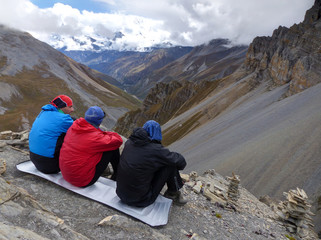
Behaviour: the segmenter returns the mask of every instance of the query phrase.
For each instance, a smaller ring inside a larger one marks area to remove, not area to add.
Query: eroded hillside
[[[134,110],[141,104],[138,100],[120,89],[110,84],[105,81],[108,77],[74,61],[52,48],[48,45],[33,38],[30,34],[17,31],[1,26],[0,31],[0,125],[1,130],[9,129],[16,130],[20,130],[30,128],[30,126],[39,112],[42,106],[46,104],[56,96],[60,94],[67,94],[73,99],[75,110],[75,117],[79,117],[83,115],[87,108],[92,105],[97,105],[103,108],[109,117],[104,123],[107,127],[112,127],[120,116],[129,110]]]

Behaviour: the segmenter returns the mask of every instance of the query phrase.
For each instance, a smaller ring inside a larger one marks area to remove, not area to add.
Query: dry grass
[[[57,95],[64,94],[68,95],[73,99],[76,112],[72,116],[78,117],[82,116],[88,107],[84,105],[81,97],[70,89],[64,80],[52,75],[51,73],[39,67],[34,70],[25,70],[13,76],[0,76],[0,81],[15,86],[19,93],[19,96],[12,96],[10,102],[2,102],[0,105],[8,109],[4,115],[0,115],[0,131],[9,130],[18,131],[23,130],[22,128],[23,122],[27,121],[31,124],[34,120],[40,111],[42,106],[46,104]],[[89,84],[87,85],[83,82],[79,81],[79,85],[87,92],[97,97],[108,106],[119,107],[125,107],[132,110],[137,109],[139,105],[139,101],[104,81],[99,79],[93,78],[93,80],[98,82],[103,86],[110,89],[111,91],[116,90],[116,95],[111,95],[101,91],[97,91],[94,86]],[[45,78],[42,76],[45,72],[49,76]]]

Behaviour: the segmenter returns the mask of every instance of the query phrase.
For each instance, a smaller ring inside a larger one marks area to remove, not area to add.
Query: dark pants
[[[116,180],[117,171],[120,157],[119,149],[116,150],[104,152],[100,161],[96,166],[96,169],[95,174],[93,178],[89,184],[83,187],[86,187],[94,184],[103,173],[106,169],[110,162],[114,171],[114,172],[111,178],[112,180]]]
[[[59,162],[59,158],[60,152],[66,133],[63,133],[58,137],[55,148],[54,157],[52,158],[47,157],[36,154],[30,151],[30,159],[38,170],[46,174],[52,174],[60,172]]]
[[[46,157],[30,152],[30,159],[38,170],[43,173],[47,174],[51,174],[60,172],[59,163],[59,159],[56,157],[52,158]]]
[[[166,182],[167,186],[167,190],[173,192],[175,192],[179,190],[184,184],[178,170],[174,167],[170,166],[162,168],[160,170],[155,173],[151,186],[152,195],[150,200],[152,204],[156,199],[160,193]]]

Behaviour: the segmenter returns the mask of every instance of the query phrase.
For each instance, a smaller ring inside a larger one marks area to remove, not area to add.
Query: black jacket
[[[182,155],[178,153],[169,151],[168,149],[162,146],[160,142],[152,141],[148,136],[147,132],[142,128],[136,128],[133,132],[128,141],[126,141],[120,160],[117,175],[117,187],[116,192],[122,201],[129,205],[146,206],[150,204],[151,192],[151,183],[156,172],[163,167],[168,166],[172,166],[180,170],[184,169],[186,165],[186,161]]]

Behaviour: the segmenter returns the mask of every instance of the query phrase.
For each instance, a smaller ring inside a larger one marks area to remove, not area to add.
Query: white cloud
[[[241,0],[164,0],[160,1],[140,0],[93,0],[108,4],[110,13],[95,13],[87,11],[80,11],[67,5],[59,3],[48,9],[40,9],[28,0],[0,0],[0,23],[32,33],[36,37],[44,41],[49,41],[49,34],[58,34],[66,37],[75,36],[81,39],[83,35],[106,37],[113,37],[115,32],[121,32],[125,35],[122,39],[117,39],[116,44],[121,45],[145,47],[157,43],[169,41],[175,44],[186,45],[198,45],[215,38],[229,38],[236,43],[249,44],[255,36],[270,35],[280,25],[288,27],[302,21],[305,13],[313,4],[314,0]]]
[[[271,35],[274,29],[280,25],[288,27],[303,20],[306,10],[312,6],[314,0],[262,0],[258,1],[254,0],[168,0],[159,1],[139,0],[132,1],[123,0],[118,0],[117,5],[124,11],[149,18],[155,18],[164,21],[164,29],[168,30],[175,37],[178,42],[188,44],[199,44],[210,39],[222,37],[232,39],[240,43],[250,43],[254,37],[264,35]]]

